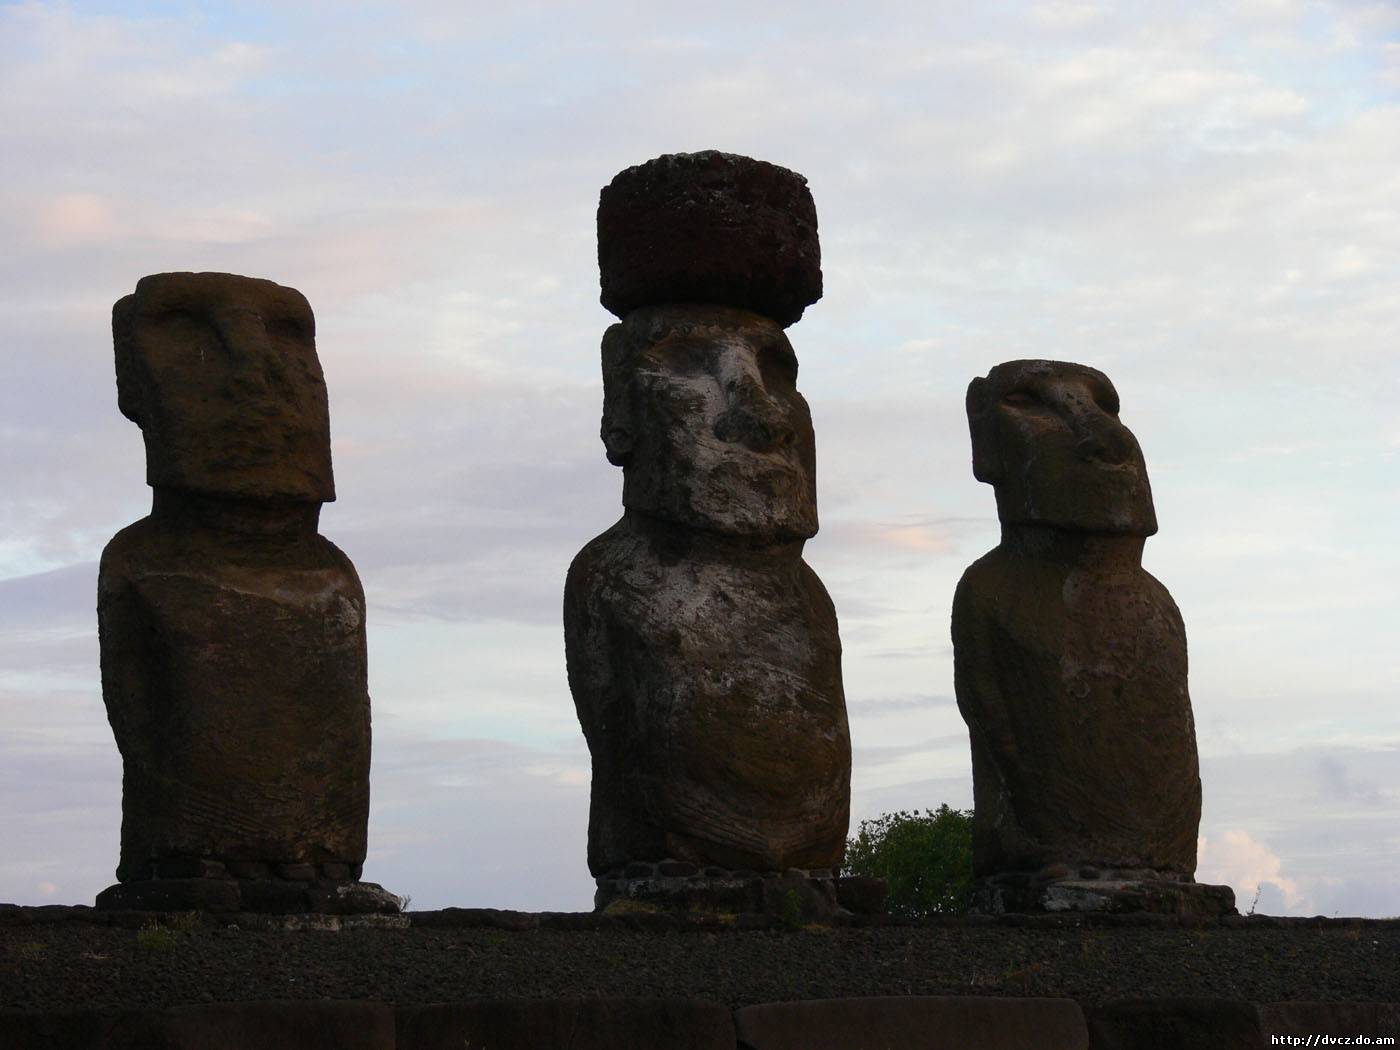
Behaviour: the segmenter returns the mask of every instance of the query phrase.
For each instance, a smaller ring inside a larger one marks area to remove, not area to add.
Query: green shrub
[[[944,803],[936,811],[887,813],[875,819],[862,821],[856,836],[848,840],[842,874],[882,877],[889,885],[887,908],[891,914],[916,919],[938,913],[965,913],[972,886],[972,812],[951,809]]]

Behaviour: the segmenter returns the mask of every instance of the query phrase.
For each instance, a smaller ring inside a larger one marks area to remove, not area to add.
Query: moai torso
[[[99,576],[99,617],[104,693],[125,766],[121,878],[150,872],[150,862],[193,857],[278,864],[340,862],[356,867],[365,858],[370,732],[365,653],[364,598],[355,570],[338,548],[314,533],[248,536],[190,527],[184,517],[158,513],[119,532],[105,550]]]
[[[681,553],[672,538],[626,519],[585,547],[571,568],[564,601],[571,687],[594,761],[593,806],[590,821],[590,868],[600,874],[634,861],[666,858],[759,871],[830,867],[839,859],[847,829],[849,745],[840,676],[840,649],[835,612],[827,593],[798,550],[742,552],[701,542]]]
[[[1000,365],[968,391],[976,476],[996,485],[1003,542],[967,570],[956,592],[953,611],[956,693],[972,742],[975,801],[974,862],[978,874],[1061,867],[1076,875],[1085,868],[1189,876],[1194,870],[1201,797],[1194,727],[1187,685],[1186,641],[1181,616],[1166,589],[1140,566],[1144,539],[1156,530],[1146,473],[1137,443],[1117,418],[1117,395],[1101,372],[1066,363],[1030,361]]]
[[[605,304],[624,319],[604,336],[604,439],[609,459],[624,468],[624,518],[585,547],[571,565],[564,598],[566,650],[571,691],[594,762],[588,862],[595,876],[618,871],[630,862],[676,861],[766,872],[839,866],[848,822],[850,755],[835,611],[821,583],[801,558],[803,543],[816,532],[814,444],[809,409],[795,387],[796,358],[782,330],[819,294],[814,213],[801,176],[746,158],[698,153],[662,158],[623,173],[604,191],[598,217]]]
[[[118,875],[123,881],[199,871],[198,861],[275,875],[280,866],[299,865],[340,878],[357,876],[365,855],[370,741],[363,592],[351,562],[316,530],[321,502],[333,498],[326,402],[309,307],[299,293],[269,282],[221,274],[168,274],[145,278],[114,310],[120,407],[143,428],[154,501],[151,515],[118,533],[105,549],[99,573],[99,622],[104,698],[124,764],[122,852]]]

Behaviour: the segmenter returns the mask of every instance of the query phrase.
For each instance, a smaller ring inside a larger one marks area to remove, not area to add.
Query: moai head
[[[966,404],[971,433],[974,477],[995,487],[998,514],[1002,524],[1041,524],[1071,530],[1147,537],[1158,531],[1143,455],[1134,436],[1118,419],[1119,398],[1110,380],[1096,369],[1068,362],[1025,360],[1003,363],[969,385]]]
[[[147,451],[147,484],[202,494],[246,499],[324,502],[334,499],[326,387],[314,344],[314,315],[301,293],[266,280],[216,273],[168,273],[142,277],[133,293],[114,304],[113,322],[119,409],[142,429]]]
[[[808,406],[796,389],[797,359],[782,329],[821,296],[821,279],[815,208],[804,178],[788,170],[748,158],[713,151],[665,156],[621,172],[601,193],[598,217],[602,302],[623,320],[609,329],[603,341],[604,405],[602,436],[610,462],[624,467],[624,506],[687,526],[769,542],[805,539],[817,533],[814,438]]]
[[[781,327],[771,319],[736,308],[688,306],[638,308],[606,332],[603,345],[604,403],[602,434],[609,461],[624,468],[624,506],[690,527],[770,541],[806,539],[817,533],[814,434],[808,405],[796,388],[797,358]]]

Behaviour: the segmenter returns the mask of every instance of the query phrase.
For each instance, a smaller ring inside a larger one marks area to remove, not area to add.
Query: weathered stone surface
[[[108,887],[96,896],[96,908],[107,910],[153,911],[179,911],[196,910],[219,913],[240,911],[241,897],[238,881],[228,879],[192,878],[188,879],[162,879],[129,881]]]
[[[1262,1004],[1258,1007],[1261,1031],[1266,1041],[1283,1036],[1299,1037],[1318,1036],[1375,1038],[1380,1037],[1400,1038],[1400,1004],[1368,1002],[1298,1001]]]
[[[436,1050],[441,1047],[487,1047],[491,1050],[544,1050],[555,1047],[573,1050],[612,1050],[623,1047],[653,1050],[733,1050],[736,1042],[731,1012],[720,1004],[685,1000],[595,999],[589,1000],[483,1000],[399,1009],[397,1016],[398,1050]]]
[[[7,1050],[164,1050],[168,1046],[163,1040],[163,1015],[157,1010],[84,1008],[80,1009],[34,1011],[0,1010],[0,1044]]]
[[[1270,1042],[1261,1032],[1258,1008],[1253,1003],[1220,999],[1192,999],[1186,998],[1119,1001],[1087,1009],[1087,1018],[1092,1050],[1227,1050],[1263,1050]]]
[[[278,915],[296,915],[312,911],[308,897],[307,883],[271,878],[257,880],[239,880],[238,886],[240,894],[239,906],[237,910]]]
[[[753,310],[785,326],[801,318],[804,308],[822,297],[822,284],[816,210],[805,179],[797,173],[756,159],[713,151],[667,155],[622,171],[601,192],[598,213],[598,248],[603,305],[620,318],[642,306],[678,303],[720,304]]]
[[[624,467],[624,518],[582,550],[570,567],[563,604],[569,683],[594,763],[588,861],[594,875],[665,860],[768,872],[840,865],[848,821],[850,753],[835,610],[820,581],[801,558],[803,542],[817,531],[813,437],[809,409],[795,387],[796,359],[780,327],[768,318],[724,306],[679,306],[635,310],[604,336],[604,440],[610,462]]]
[[[299,1050],[396,1050],[395,1010],[391,1004],[373,1002],[327,1001],[270,1001],[207,1004],[173,1007],[163,1013],[163,1046],[171,1050],[267,1050],[284,1047]]]
[[[1083,1015],[1076,1002],[1066,999],[906,996],[773,1003],[742,1008],[735,1012],[735,1026],[740,1045],[755,1050],[1086,1050],[1090,1045]]]
[[[326,389],[314,342],[315,324],[311,308],[299,291],[264,280],[219,273],[165,273],[141,278],[135,292],[114,304],[113,321],[119,407],[123,414],[141,427],[147,448],[147,484],[222,497],[323,503],[334,499]]]
[[[402,906],[402,899],[373,883],[324,880],[314,882],[269,878],[189,878],[131,880],[108,887],[97,896],[96,906],[103,911],[201,911],[222,914],[244,912],[283,915],[322,913],[341,915],[398,914]]]
[[[124,764],[121,881],[180,871],[218,876],[222,869],[247,874],[288,865],[344,864],[353,869],[365,856],[370,748],[363,591],[350,560],[316,532],[320,503],[333,498],[326,391],[314,345],[314,320],[301,293],[268,282],[224,274],[163,274],[141,279],[134,294],[116,303],[113,319],[120,407],[143,431],[154,498],[151,515],[118,533],[104,551],[99,576],[98,610],[104,698]]]
[[[974,892],[973,910],[991,914],[1007,912],[1064,912],[1149,913],[1162,915],[1216,917],[1236,914],[1234,893],[1229,887],[1197,883],[1184,877],[1176,879],[1148,878],[1108,878],[1088,879],[1006,871],[980,879]]]
[[[598,878],[594,908],[612,914],[616,903],[638,904],[663,911],[700,915],[711,913],[766,915],[783,922],[823,921],[846,915],[848,911],[838,900],[836,882],[829,874],[823,878],[811,878],[800,872],[760,875],[754,873],[726,872],[712,875],[668,876],[663,873],[634,877]]]
[[[883,912],[889,889],[886,879],[869,876],[843,876],[835,879],[835,887],[838,901],[841,907],[855,914],[878,914]]]
[[[306,891],[311,911],[350,915],[365,914],[395,914],[402,910],[402,899],[374,883],[343,881],[321,880],[308,887]]]
[[[1108,378],[1094,369],[1064,362],[1020,361],[1000,365],[970,385],[967,400],[976,477],[995,486],[1002,544],[969,568],[958,586],[953,611],[956,693],[971,735],[975,794],[974,865],[979,877],[1021,871],[1068,879],[1083,869],[1135,869],[1138,880],[1188,880],[1195,868],[1200,789],[1194,726],[1187,686],[1186,638],[1180,614],[1166,589],[1140,566],[1143,544],[1157,528],[1146,471],[1138,442],[1118,418],[1118,396]]]

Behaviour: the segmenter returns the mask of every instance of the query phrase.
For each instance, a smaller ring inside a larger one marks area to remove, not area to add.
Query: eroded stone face
[[[814,437],[808,405],[796,388],[797,358],[782,329],[774,321],[745,311],[722,307],[687,306],[640,309],[609,330],[604,339],[605,408],[602,435],[611,460],[624,466],[624,507],[681,525],[772,542],[809,538],[817,532]]]
[[[316,350],[314,317],[302,293],[265,280],[215,273],[165,273],[142,278],[134,294],[118,301],[112,314],[121,412],[141,427],[146,443],[148,484],[213,495],[323,502],[334,499],[326,389]]]
[[[953,601],[956,698],[971,735],[975,799],[974,866],[983,878],[1014,872],[1042,872],[1047,880],[1092,876],[1187,879],[1194,873],[1201,794],[1193,718],[1187,687],[1187,648],[1181,614],[1164,586],[1140,567],[1143,544],[1156,526],[1141,450],[1118,418],[1118,397],[1107,377],[1092,368],[1062,362],[1024,361],[999,365],[968,389],[975,476],[996,486],[1002,543],[966,570]]]
[[[1118,420],[1119,397],[1108,377],[1096,369],[1067,362],[1028,360],[999,364],[984,378],[972,380],[967,397],[976,478],[995,486],[998,513],[1002,523],[1051,525],[1063,528],[1149,537],[1157,530],[1151,491],[1141,450],[1133,434]]]

